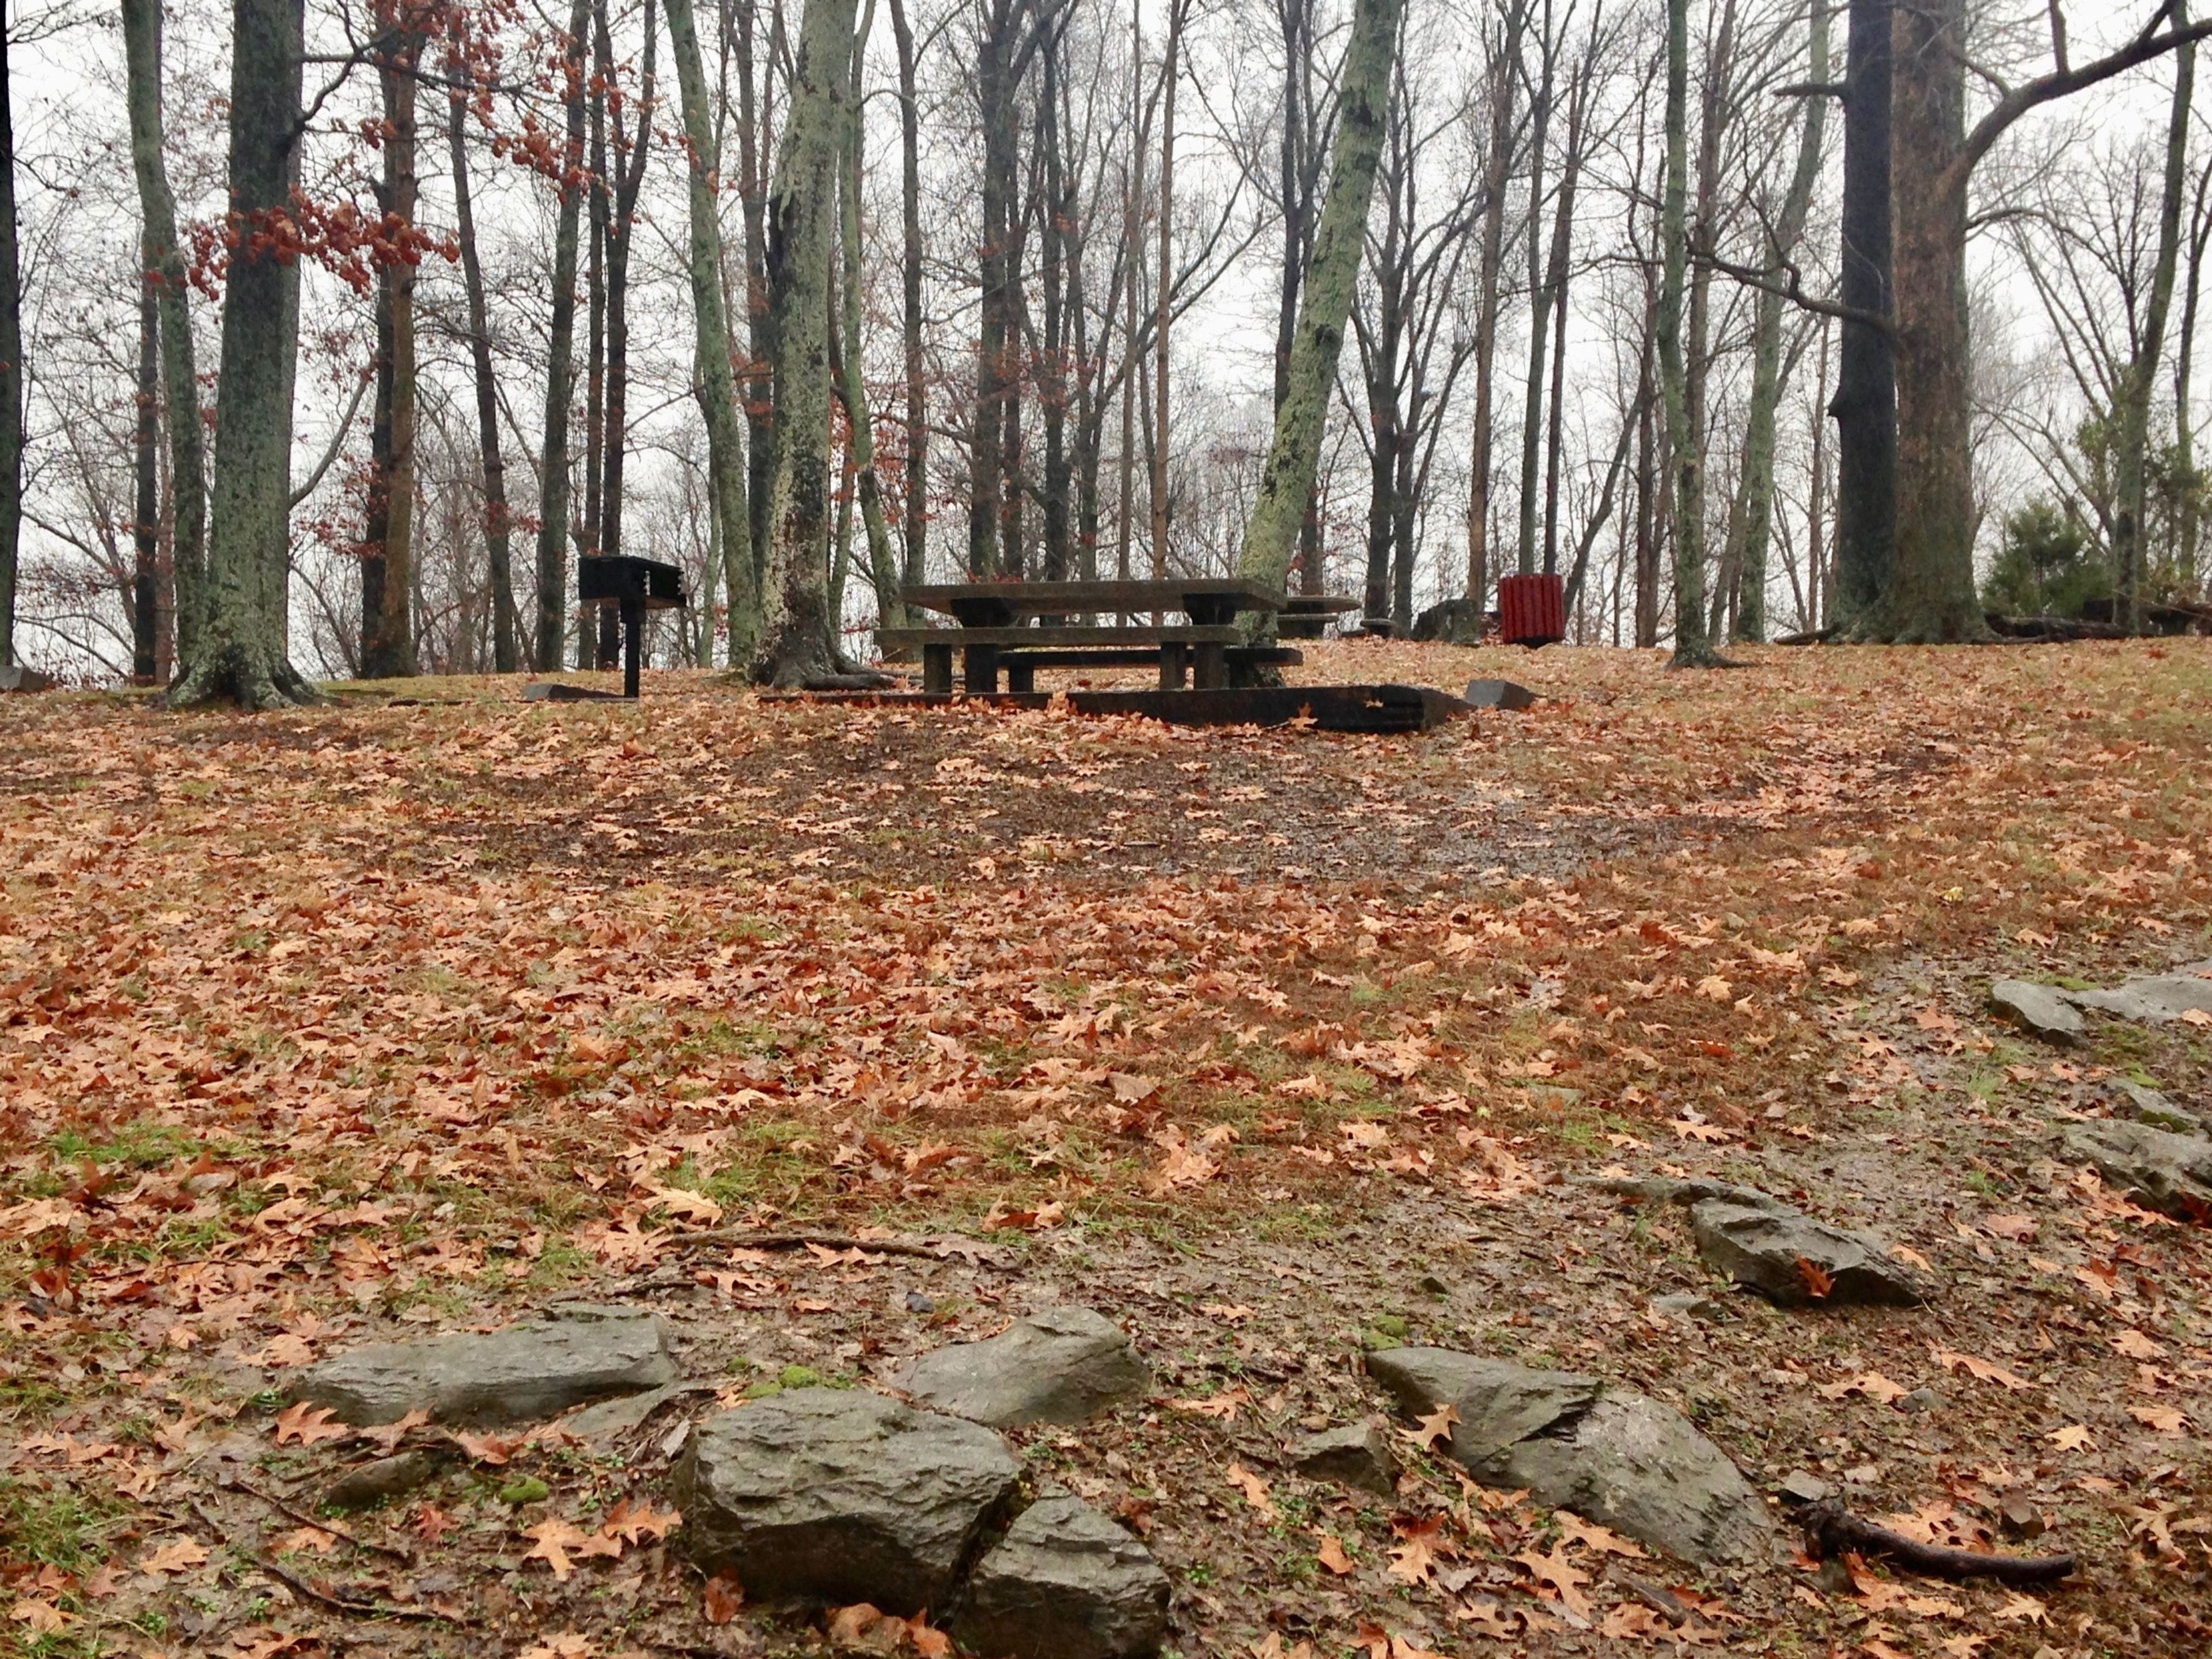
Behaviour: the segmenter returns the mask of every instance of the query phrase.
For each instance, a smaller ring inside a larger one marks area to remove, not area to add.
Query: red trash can
[[[1564,579],[1554,574],[1503,576],[1498,587],[1501,639],[1504,643],[1521,645],[1534,648],[1565,640]]]

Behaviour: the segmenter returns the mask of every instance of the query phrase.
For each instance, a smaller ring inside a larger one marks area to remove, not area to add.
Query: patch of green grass
[[[76,1127],[58,1130],[47,1144],[52,1156],[73,1164],[88,1159],[100,1166],[118,1163],[142,1169],[158,1167],[178,1158],[196,1156],[203,1150],[203,1145],[177,1126],[138,1119],[113,1127],[106,1139],[94,1139]]]
[[[44,1487],[0,1476],[0,1534],[7,1554],[19,1560],[50,1565],[63,1571],[82,1574],[106,1559],[108,1533],[124,1523],[125,1507],[116,1502],[91,1498],[66,1486]]]

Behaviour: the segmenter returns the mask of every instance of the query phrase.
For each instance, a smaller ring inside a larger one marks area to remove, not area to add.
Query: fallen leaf
[[[708,1579],[705,1584],[702,1604],[702,1615],[708,1624],[718,1626],[726,1625],[733,1619],[744,1602],[743,1589],[734,1575],[726,1572]]]
[[[327,1554],[334,1548],[337,1540],[335,1534],[321,1528],[312,1526],[302,1526],[280,1535],[272,1541],[270,1547],[278,1553],[311,1552],[319,1554]]]
[[[2148,1361],[2165,1358],[2166,1351],[2161,1346],[2136,1329],[2127,1328],[2113,1340],[2112,1346],[2122,1355],[2138,1360]]]
[[[1562,1544],[1580,1543],[1599,1553],[1613,1554],[1627,1559],[1646,1559],[1646,1553],[1642,1547],[1600,1524],[1586,1521],[1568,1510],[1554,1510],[1554,1520],[1560,1531]]]
[[[1245,1468],[1239,1463],[1231,1462],[1226,1471],[1227,1480],[1240,1489],[1249,1504],[1261,1514],[1261,1518],[1271,1524],[1279,1519],[1279,1514],[1273,1502],[1267,1481]]]
[[[2092,1431],[2085,1425],[2075,1424],[2063,1426],[2043,1437],[2061,1450],[2074,1451],[2093,1449],[2094,1443]]]
[[[1332,1573],[1340,1577],[1348,1575],[1355,1570],[1355,1564],[1347,1553],[1340,1540],[1334,1534],[1323,1533],[1316,1553],[1316,1559],[1320,1565]]]
[[[1931,1350],[1937,1364],[1948,1370],[1964,1370],[1978,1380],[1998,1382],[2009,1390],[2026,1392],[2035,1386],[2033,1382],[1986,1359],[1936,1346]]]
[[[2179,1436],[2184,1432],[2185,1415],[2179,1409],[2160,1407],[2131,1405],[2127,1407],[2128,1415],[2162,1436]]]
[[[1448,1402],[1430,1414],[1419,1418],[1412,1438],[1432,1451],[1440,1441],[1449,1442],[1453,1428],[1461,1419],[1455,1406]]]
[[[334,1421],[335,1412],[331,1408],[313,1407],[304,1400],[280,1413],[275,1421],[275,1441],[279,1446],[296,1443],[307,1447],[322,1441],[345,1438],[356,1432],[350,1425]]]
[[[44,1636],[61,1633],[72,1619],[51,1601],[34,1598],[26,1598],[16,1601],[10,1609],[10,1620],[23,1624],[34,1636]]]
[[[1815,1301],[1825,1300],[1834,1288],[1834,1279],[1828,1272],[1806,1257],[1800,1256],[1796,1259],[1796,1268],[1809,1297]]]
[[[1551,1586],[1562,1607],[1587,1621],[1592,1607],[1581,1588],[1589,1582],[1587,1575],[1577,1569],[1567,1559],[1563,1545],[1554,1545],[1548,1553],[1540,1553],[1531,1549],[1511,1557],[1528,1569],[1536,1582]]]
[[[142,1570],[150,1574],[167,1575],[179,1573],[203,1564],[210,1558],[208,1549],[191,1539],[179,1539],[158,1548],[139,1563]]]

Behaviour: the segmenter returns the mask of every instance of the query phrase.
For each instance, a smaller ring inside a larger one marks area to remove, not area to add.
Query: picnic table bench
[[[922,656],[925,692],[948,693],[952,690],[952,653],[963,652],[963,686],[970,693],[995,692],[1003,669],[1010,692],[1030,692],[1037,667],[1158,665],[1162,690],[1182,690],[1189,675],[1200,690],[1226,687],[1231,667],[1297,665],[1304,659],[1295,647],[1246,646],[1234,620],[1240,612],[1279,611],[1285,596],[1259,583],[1234,577],[1157,580],[968,583],[908,587],[902,595],[908,607],[952,616],[956,625],[880,629],[878,641],[886,650],[919,649]],[[1067,621],[1101,613],[1130,619],[1109,625]],[[1188,620],[1175,625],[1133,618],[1178,613]]]

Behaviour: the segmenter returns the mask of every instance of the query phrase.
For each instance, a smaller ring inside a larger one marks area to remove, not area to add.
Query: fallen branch
[[[411,1608],[382,1601],[351,1598],[322,1588],[284,1567],[265,1554],[254,1556],[257,1565],[296,1593],[319,1603],[356,1617],[386,1618],[419,1622],[442,1622],[465,1627],[474,1625],[473,1620],[434,1608]]]
[[[976,1264],[1005,1269],[1012,1265],[1003,1254],[969,1240],[865,1239],[845,1235],[821,1233],[757,1233],[737,1231],[715,1231],[673,1235],[660,1242],[666,1247],[716,1245],[763,1250],[786,1250],[815,1247],[942,1261],[959,1256]]]
[[[339,1522],[306,1511],[239,1477],[233,1476],[221,1484],[247,1492],[290,1518],[337,1538],[359,1549],[383,1554],[412,1566],[416,1559],[411,1550],[362,1537]]]
[[[2053,1583],[2074,1572],[2076,1559],[2069,1553],[2039,1557],[2006,1556],[1923,1542],[1850,1513],[1833,1498],[1808,1509],[1802,1522],[1808,1553],[1816,1559],[1827,1559],[1850,1553],[1882,1557],[1915,1573],[1954,1581],[1984,1577],[2018,1586]]]

